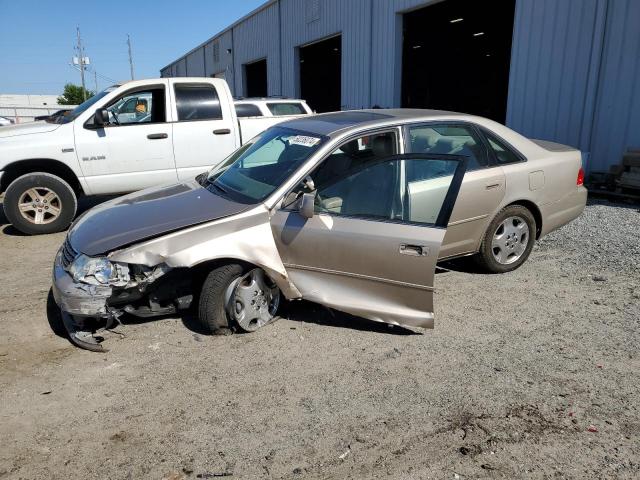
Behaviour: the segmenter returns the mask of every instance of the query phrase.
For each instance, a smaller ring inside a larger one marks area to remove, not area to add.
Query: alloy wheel
[[[530,234],[528,225],[524,219],[518,216],[511,216],[501,222],[494,233],[492,241],[492,252],[494,257],[497,262],[503,265],[508,265],[518,261],[526,251],[530,238]]]
[[[23,192],[18,201],[18,209],[22,217],[31,223],[36,224],[47,224],[53,222],[60,216],[62,209],[62,203],[58,195],[51,189],[44,187],[34,187]]]

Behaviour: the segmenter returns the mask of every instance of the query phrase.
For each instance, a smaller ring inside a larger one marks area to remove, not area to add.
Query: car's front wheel
[[[227,264],[212,270],[205,279],[200,295],[198,306],[198,320],[202,328],[209,333],[218,334],[224,334],[238,330],[246,332],[252,332],[274,320],[280,303],[280,292],[278,288],[262,269],[258,268],[247,269],[238,264]]]
[[[494,273],[504,273],[515,270],[526,261],[530,254],[534,244],[536,235],[536,221],[530,210],[520,205],[511,205],[500,211],[490,224],[483,238],[480,249],[475,258],[477,262],[484,270]]]
[[[13,181],[6,190],[3,206],[7,218],[15,228],[24,233],[32,235],[53,233],[61,231],[68,227],[76,214],[77,206],[77,199],[72,187],[65,181],[59,177],[43,172],[36,172],[21,176]]]

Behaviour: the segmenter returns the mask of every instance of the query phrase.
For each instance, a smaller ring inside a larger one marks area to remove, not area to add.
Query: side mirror
[[[99,108],[95,110],[94,119],[94,126],[98,128],[103,127],[109,123],[109,111],[105,108]]]
[[[314,210],[315,192],[311,193],[305,193],[300,197],[299,208],[299,212],[302,217],[309,219],[314,216]]]

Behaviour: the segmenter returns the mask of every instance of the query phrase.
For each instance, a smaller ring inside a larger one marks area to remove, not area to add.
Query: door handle
[[[500,183],[495,183],[493,184],[488,184],[485,186],[486,190],[490,190],[495,189],[501,187],[502,184]]]
[[[164,133],[153,133],[155,134],[151,134],[147,135],[147,138],[151,140],[156,139],[164,139],[168,138],[168,134]]]
[[[429,248],[423,245],[400,244],[399,249],[399,253],[401,254],[413,256],[425,256],[429,255]]]
[[[213,134],[218,135],[226,135],[231,133],[231,130],[227,128],[223,129],[217,129],[213,131]]]

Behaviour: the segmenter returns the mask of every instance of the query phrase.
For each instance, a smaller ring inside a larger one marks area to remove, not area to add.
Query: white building
[[[63,108],[73,108],[76,106],[70,105],[59,105],[57,101],[57,95],[29,95],[7,94],[0,94],[0,116],[12,119],[17,123],[21,123],[33,121],[34,117],[38,116],[51,114]]]

